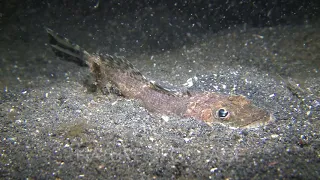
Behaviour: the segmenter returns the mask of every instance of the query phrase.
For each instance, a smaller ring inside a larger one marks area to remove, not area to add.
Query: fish
[[[117,89],[124,98],[139,100],[142,104],[150,113],[169,116],[173,115],[185,118],[192,118],[201,120],[211,126],[218,123],[233,128],[255,128],[267,125],[274,120],[273,115],[267,111],[254,105],[251,100],[242,95],[229,95],[216,92],[186,91],[167,88],[160,85],[154,81],[148,79],[126,59],[121,56],[113,56],[108,54],[98,53],[90,53],[68,39],[60,35],[49,28],[45,28],[49,38],[50,47],[57,56],[69,61],[72,61],[82,66],[88,66],[98,88],[103,92],[110,83]]]

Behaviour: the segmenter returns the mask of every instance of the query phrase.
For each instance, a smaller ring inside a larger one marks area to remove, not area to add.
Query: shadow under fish
[[[184,92],[176,91],[164,88],[154,82],[147,79],[128,61],[122,57],[107,55],[109,54],[91,54],[76,44],[54,32],[50,29],[46,28],[49,38],[50,46],[56,55],[77,63],[82,66],[88,66],[95,79],[97,85],[100,90],[104,91],[109,82],[120,91],[121,95],[127,98],[138,99],[142,102],[145,108],[152,112],[164,115],[177,115],[183,117],[190,117],[201,120],[210,125],[217,123],[237,128],[253,128],[265,125],[273,121],[273,116],[268,112],[256,106],[249,100],[245,97],[241,95],[227,95],[214,92]]]

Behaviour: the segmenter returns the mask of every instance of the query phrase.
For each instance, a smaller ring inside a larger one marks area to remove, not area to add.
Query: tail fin
[[[46,28],[49,38],[50,45],[52,49],[57,56],[62,57],[67,60],[75,62],[83,66],[90,65],[91,71],[96,77],[98,84],[99,82],[102,90],[105,87],[106,79],[116,85],[120,83],[130,85],[136,83],[142,83],[147,86],[151,89],[165,94],[174,96],[179,95],[177,91],[174,91],[163,87],[152,81],[147,80],[137,69],[135,69],[131,63],[123,58],[124,57],[112,56],[107,54],[91,55],[86,51],[76,44],[65,38],[56,33],[50,29]],[[94,59],[100,63],[98,63],[92,60]],[[107,73],[109,77],[105,77]],[[120,70],[118,71],[112,71],[114,70]],[[125,82],[129,80],[131,82]],[[140,89],[141,87],[136,86]],[[130,78],[128,79],[128,74]]]
[[[53,51],[56,55],[65,59],[69,61],[73,61],[82,66],[86,66],[87,65],[87,61],[88,59],[91,55],[86,51],[76,44],[54,32],[54,31],[48,28],[45,28],[48,34],[49,38],[49,42],[51,47]]]

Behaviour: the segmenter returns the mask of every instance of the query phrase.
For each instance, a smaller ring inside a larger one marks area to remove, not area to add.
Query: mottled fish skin
[[[50,41],[50,45],[56,54],[81,65],[85,65],[89,66],[91,72],[95,78],[99,88],[103,91],[106,85],[111,82],[121,93],[124,97],[136,99],[140,99],[144,105],[149,111],[167,115],[177,115],[183,117],[191,117],[205,121],[209,125],[216,123],[221,123],[230,127],[243,128],[250,128],[262,126],[267,124],[273,120],[272,116],[266,111],[257,107],[249,100],[245,97],[241,95],[230,96],[213,92],[189,92],[185,93],[166,89],[153,82],[148,80],[128,61],[121,57],[104,54],[90,54],[79,46],[73,43],[67,39],[59,35],[50,29],[46,28]]]

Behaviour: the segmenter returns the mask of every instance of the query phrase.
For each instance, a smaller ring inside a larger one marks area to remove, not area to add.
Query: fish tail
[[[78,45],[74,43],[68,39],[63,37],[49,28],[45,28],[48,34],[49,38],[49,42],[52,49],[56,55],[64,59],[78,63],[79,65],[86,66],[86,65],[90,67],[91,71],[96,77],[98,84],[100,83],[101,89],[105,86],[105,79],[106,79],[114,84],[119,84],[121,80],[129,81],[128,84],[134,84],[134,83],[146,85],[151,89],[165,94],[172,95],[176,96],[176,92],[169,89],[161,86],[155,82],[148,80],[142,75],[140,71],[135,68],[130,62],[123,57],[116,56],[112,56],[107,54],[90,54]],[[105,76],[106,73],[109,76]],[[130,77],[129,80],[126,78]],[[116,72],[113,70],[118,70]]]
[[[48,34],[49,38],[49,42],[52,49],[55,54],[59,57],[61,57],[66,60],[74,62],[82,66],[86,66],[87,64],[88,59],[91,55],[86,51],[78,45],[74,43],[68,39],[63,37],[49,28],[45,28]]]

